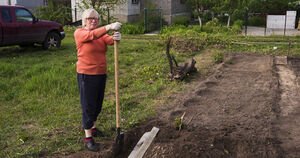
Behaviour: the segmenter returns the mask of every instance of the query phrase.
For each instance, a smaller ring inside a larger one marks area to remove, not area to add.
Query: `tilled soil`
[[[300,73],[300,59],[294,58],[287,58],[259,55],[232,54],[227,57],[227,62],[218,65],[210,75],[204,80],[198,81],[187,91],[173,97],[174,102],[166,107],[159,109],[158,115],[125,133],[125,149],[122,155],[117,157],[127,157],[144,132],[150,131],[153,126],[157,127],[161,129],[143,157],[148,158],[184,158],[207,157],[217,158],[221,157],[258,158],[264,158],[289,157],[293,158],[300,157],[300,81],[299,77]],[[94,153],[86,151],[78,152],[67,157],[113,157],[112,148],[113,141],[108,141],[100,144],[102,150],[98,153]],[[174,127],[174,122],[175,118],[179,118],[186,112],[183,121],[183,127],[180,131]]]

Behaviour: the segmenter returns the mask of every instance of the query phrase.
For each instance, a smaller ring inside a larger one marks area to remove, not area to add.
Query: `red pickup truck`
[[[65,33],[62,25],[58,23],[50,21],[40,20],[33,15],[29,10],[21,6],[16,6],[0,5],[0,46],[18,45],[23,46],[32,45],[35,43],[42,44],[44,49],[55,48],[60,48],[61,40],[65,37]]]

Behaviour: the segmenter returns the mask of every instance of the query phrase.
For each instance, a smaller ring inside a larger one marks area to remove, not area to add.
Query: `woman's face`
[[[87,18],[86,19],[86,24],[85,28],[88,30],[92,30],[96,28],[97,28],[97,27],[99,24],[99,19],[96,17],[98,16],[96,16],[92,14],[93,15],[91,15]]]

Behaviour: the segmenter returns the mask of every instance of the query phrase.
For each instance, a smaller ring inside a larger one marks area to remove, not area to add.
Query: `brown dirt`
[[[300,59],[294,58],[288,58],[288,62],[283,58],[270,56],[237,54],[227,55],[227,62],[217,65],[211,74],[205,79],[201,79],[197,81],[186,91],[170,99],[175,101],[159,109],[158,115],[125,133],[125,152],[117,157],[127,157],[130,153],[137,142],[145,132],[150,131],[153,126],[158,127],[160,131],[145,154],[144,158],[179,158],[210,157],[215,158],[224,157],[267,158],[285,157],[292,158],[299,157],[300,153],[300,87],[299,89],[300,81],[299,77],[300,73]],[[96,153],[85,151],[78,152],[66,157],[112,157],[112,139],[100,144],[102,152]],[[185,111],[184,125],[181,131],[176,130],[173,124],[175,118],[179,118]]]

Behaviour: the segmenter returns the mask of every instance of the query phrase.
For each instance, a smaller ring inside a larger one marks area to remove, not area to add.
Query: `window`
[[[138,4],[139,2],[139,0],[132,0],[132,4]]]
[[[6,23],[12,22],[12,17],[10,11],[10,9],[8,8],[1,8],[1,17],[3,22]]]
[[[16,18],[17,22],[32,22],[33,20],[33,18],[30,12],[24,9],[18,8],[15,9]]]
[[[180,4],[185,4],[185,0],[180,0]]]

